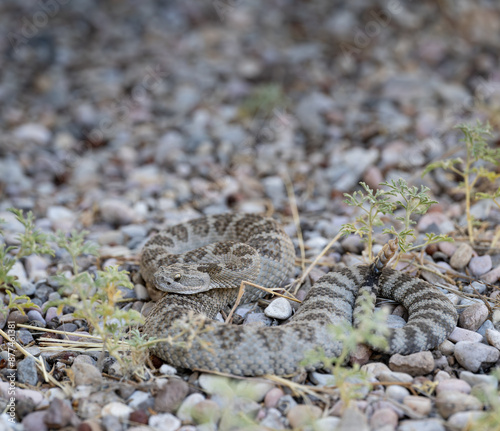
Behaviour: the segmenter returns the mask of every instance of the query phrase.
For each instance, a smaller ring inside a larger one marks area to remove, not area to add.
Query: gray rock
[[[104,200],[100,204],[100,209],[101,215],[104,221],[112,225],[122,225],[129,224],[136,219],[136,215],[132,207],[124,201],[117,199],[109,198]]]
[[[45,320],[42,316],[40,312],[37,310],[29,310],[27,314],[29,321],[36,322],[37,322],[43,326],[43,328],[46,324],[46,322]]]
[[[36,123],[26,123],[19,126],[13,131],[13,135],[18,139],[23,141],[32,142],[40,145],[44,145],[48,143],[52,136],[51,132],[42,124]]]
[[[354,407],[347,407],[343,413],[340,422],[337,427],[335,431],[348,431],[352,430],[363,431],[369,431],[370,429],[366,416],[363,412]]]
[[[263,313],[248,313],[245,318],[244,323],[245,325],[264,326],[270,326],[272,323],[272,319],[268,317]]]
[[[268,317],[277,319],[281,320],[285,320],[289,318],[292,314],[292,308],[289,301],[286,298],[278,297],[269,304],[264,311],[264,314]]]
[[[475,411],[468,411],[464,412],[458,412],[453,414],[449,417],[447,421],[447,425],[450,430],[456,430],[465,431],[470,428],[471,424],[477,423],[481,418],[485,416],[485,412]]]
[[[321,415],[322,411],[319,407],[312,405],[299,404],[301,405],[296,405],[290,409],[286,415],[291,427],[294,429],[302,429],[307,426],[311,426]]]
[[[21,261],[15,261],[15,262],[11,269],[9,270],[8,275],[16,277],[18,282],[22,285],[25,285],[29,283],[25,269]]]
[[[445,391],[460,392],[467,394],[470,394],[471,390],[470,384],[461,379],[451,378],[444,380],[440,381],[436,388],[436,393],[438,394]]]
[[[468,370],[473,372],[477,372],[483,367],[493,364],[500,358],[500,354],[499,349],[479,343],[474,343],[466,341],[461,341],[456,344],[454,354],[459,364]]]
[[[28,330],[25,329],[21,329],[17,331],[17,333],[16,340],[22,344],[23,345],[27,345],[33,342],[35,340],[34,339],[32,335]]]
[[[102,383],[102,375],[100,371],[94,366],[90,364],[84,363],[74,363],[71,368],[73,372],[75,385],[77,386],[82,385],[98,385]]]
[[[483,337],[476,332],[465,329],[458,327],[457,326],[447,338],[452,342],[457,343],[461,341],[466,341],[473,342],[477,343],[481,341]]]
[[[459,270],[465,268],[471,259],[474,252],[471,246],[466,243],[461,243],[455,251],[452,256],[450,260],[450,265],[455,269]]]
[[[279,400],[277,405],[277,409],[283,414],[286,415],[291,409],[297,405],[297,403],[293,398],[291,395],[283,395]]]
[[[445,419],[449,418],[452,414],[463,411],[478,410],[482,410],[483,404],[475,397],[461,392],[443,391],[438,394],[436,398],[436,406],[439,413]]]
[[[48,431],[48,428],[44,421],[46,413],[46,411],[37,411],[30,413],[23,418],[22,423],[24,431]],[[10,429],[9,427],[5,429]]]
[[[409,390],[404,387],[397,385],[391,385],[386,388],[386,395],[390,398],[398,402],[402,402],[404,398],[410,395],[410,394]]]
[[[186,397],[182,402],[176,413],[177,417],[183,421],[193,421],[192,411],[193,407],[200,402],[204,401],[205,397],[199,393],[193,393]]]
[[[403,404],[409,407],[416,413],[422,416],[428,416],[432,409],[432,403],[430,399],[422,396],[409,395],[403,399]]]
[[[186,382],[177,378],[172,378],[162,387],[161,387],[156,396],[154,404],[154,409],[159,412],[171,413],[177,410],[189,392],[189,388]]]
[[[32,357],[29,356],[24,359],[18,362],[17,367],[17,377],[19,382],[34,386],[38,383],[38,376],[37,372],[36,363]]]
[[[424,351],[404,356],[399,354],[392,355],[389,361],[389,367],[394,371],[407,373],[413,376],[427,374],[433,371],[435,367],[434,359],[430,351]]]
[[[490,345],[500,350],[500,332],[494,329],[487,329],[485,333],[486,337],[487,340]]]
[[[381,381],[395,382],[404,383],[410,383],[413,381],[413,377],[409,374],[404,372],[397,372],[391,371],[389,372],[381,372],[378,377],[378,380]]]
[[[472,331],[476,331],[485,321],[489,315],[489,311],[485,304],[481,302],[469,306],[463,310],[459,317],[459,323],[462,328]]]
[[[485,320],[485,322],[478,328],[476,332],[481,335],[483,336],[483,342],[485,338],[486,340],[486,331],[489,330],[495,330],[495,328],[491,320]],[[494,346],[498,348],[500,347]]]
[[[484,255],[482,256],[472,257],[469,263],[469,268],[471,272],[475,277],[479,277],[488,272],[492,269],[492,260],[490,255]]]
[[[121,420],[128,420],[130,414],[134,410],[129,406],[121,402],[114,401],[107,404],[102,408],[101,412],[102,416],[112,416],[117,418]]]
[[[278,430],[285,429],[285,423],[284,418],[279,410],[275,408],[268,408],[267,413],[263,420],[258,424],[264,429],[273,429]]]
[[[25,295],[30,296],[34,294],[36,289],[36,285],[33,283],[29,282],[25,282],[14,288],[17,295],[22,296],[20,295]],[[11,274],[9,273],[9,275],[13,275]]]
[[[369,422],[371,430],[386,430],[388,431],[396,429],[398,422],[398,414],[392,409],[387,407],[383,407],[375,410],[373,414],[370,418],[370,422]]]
[[[398,431],[446,431],[445,427],[442,420],[436,419],[422,419],[418,420],[404,420],[399,423]]]
[[[480,374],[475,374],[469,371],[461,371],[459,376],[461,380],[462,380],[473,386],[480,384],[487,384],[491,386],[496,389],[498,385],[498,381],[496,377],[492,375]]]
[[[49,407],[47,410],[44,421],[46,425],[53,429],[59,429],[67,426],[71,426],[76,427],[80,422],[69,401],[58,398],[54,398],[50,403]]]

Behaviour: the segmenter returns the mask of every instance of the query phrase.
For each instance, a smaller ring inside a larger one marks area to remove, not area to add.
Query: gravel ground
[[[500,316],[495,309],[500,273],[500,251],[489,248],[500,213],[490,201],[477,201],[471,211],[483,224],[478,244],[471,248],[464,233],[464,196],[457,186],[459,178],[436,171],[422,178],[423,167],[441,157],[458,156],[460,135],[450,129],[459,121],[488,120],[494,128],[493,143],[497,144],[500,115],[500,7],[495,1],[425,2],[313,1],[120,1],[4,0],[0,6],[0,218],[6,219],[4,241],[11,245],[20,229],[7,207],[33,211],[42,232],[84,230],[100,245],[101,266],[121,263],[135,282],[131,307],[143,312],[148,299],[137,273],[137,257],[148,235],[158,229],[203,215],[233,211],[274,214],[299,245],[284,179],[289,178],[296,195],[307,259],[317,255],[344,223],[353,221],[357,213],[343,202],[343,193],[355,190],[361,180],[375,188],[381,181],[403,178],[411,185],[426,185],[439,204],[418,220],[417,233],[449,233],[458,241],[426,248],[425,259],[458,280],[460,295],[448,293],[461,312],[459,326],[435,352],[386,357],[365,352],[365,368],[373,382],[395,382],[400,384],[375,385],[358,400],[345,407],[333,390],[325,398],[293,396],[289,386],[268,381],[246,382],[181,370],[159,363],[147,381],[123,379],[111,359],[98,369],[95,355],[40,352],[37,332],[17,328],[16,339],[36,357],[44,357],[55,379],[66,383],[67,392],[46,382],[31,358],[16,354],[16,424],[10,423],[7,412],[0,417],[0,429],[157,430],[303,429],[312,430],[466,430],[468,420],[479,420],[485,407],[483,393],[497,389],[497,379],[489,374],[500,360]],[[28,256],[12,269],[22,285],[15,293],[28,295],[36,306],[25,316],[14,310],[0,322],[6,332],[9,321],[82,333],[90,328],[66,309],[62,316],[44,304],[58,297],[57,286],[47,281],[58,271],[68,271],[71,262],[60,253],[53,257]],[[327,258],[350,265],[359,260],[363,245],[354,237],[335,244]],[[9,372],[6,341],[1,356],[0,406],[8,408]],[[328,383],[329,375],[317,372],[295,377],[295,382],[320,388]],[[96,270],[95,259],[81,259],[83,269]],[[328,269],[321,265],[311,273],[313,280]],[[395,326],[404,313],[392,306]],[[245,413],[253,425],[233,421]],[[272,319],[258,313],[261,324],[273,324]],[[436,275],[423,272],[422,276],[434,283]]]

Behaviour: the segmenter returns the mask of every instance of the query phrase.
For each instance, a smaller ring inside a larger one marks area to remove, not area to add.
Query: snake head
[[[166,292],[184,294],[194,294],[210,290],[210,275],[199,270],[196,265],[180,264],[174,264],[172,265],[160,267],[154,274],[155,285],[157,289]]]

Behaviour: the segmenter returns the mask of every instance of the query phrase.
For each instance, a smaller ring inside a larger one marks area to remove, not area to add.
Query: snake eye
[[[175,274],[173,278],[175,282],[176,282],[180,281],[181,277],[181,275],[182,274],[178,273],[176,274]]]

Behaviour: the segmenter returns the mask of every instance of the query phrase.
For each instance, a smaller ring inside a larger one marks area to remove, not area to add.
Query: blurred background
[[[102,222],[113,226],[168,218],[170,224],[200,213],[235,211],[290,213],[283,179],[289,178],[296,192],[300,211],[326,217],[349,215],[341,195],[365,181],[374,188],[383,180],[402,177],[412,185],[427,184],[445,207],[464,197],[453,193],[456,181],[441,170],[421,179],[422,168],[429,162],[454,153],[459,136],[451,130],[457,122],[482,119],[497,129],[500,122],[500,4],[495,1],[349,1],[237,0],[133,1],[1,0],[0,11],[0,212],[11,206],[33,210],[49,228],[96,227]]]

